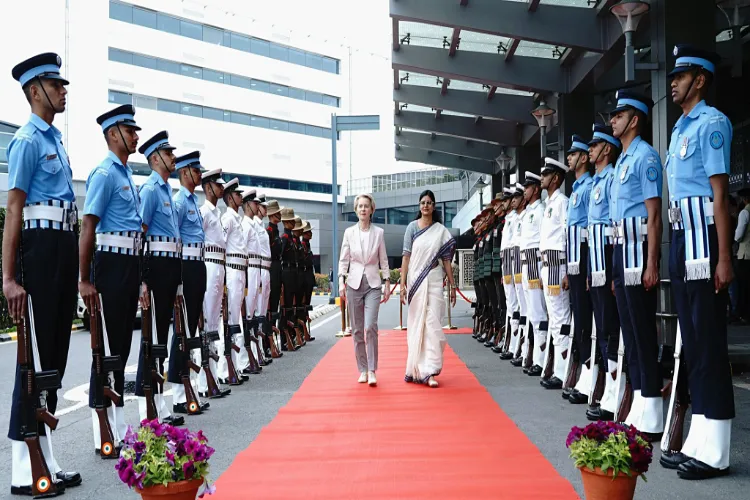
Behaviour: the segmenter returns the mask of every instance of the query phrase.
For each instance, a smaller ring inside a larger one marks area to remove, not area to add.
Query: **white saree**
[[[406,382],[426,383],[430,377],[440,374],[443,363],[443,354],[446,338],[441,324],[445,306],[443,296],[444,260],[451,260],[455,250],[456,242],[447,229],[441,223],[435,223],[422,230],[417,227],[405,235],[404,254],[410,254],[407,279],[408,307],[407,334],[408,353],[405,378]]]

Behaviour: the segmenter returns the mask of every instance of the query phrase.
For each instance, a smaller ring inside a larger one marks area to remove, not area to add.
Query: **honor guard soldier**
[[[585,403],[592,392],[590,388],[598,378],[598,374],[593,370],[603,369],[605,382],[603,395],[598,406],[593,400],[586,412],[588,420],[614,420],[619,408],[625,385],[621,362],[620,376],[618,378],[618,352],[620,340],[620,324],[616,301],[612,291],[613,259],[612,261],[613,239],[609,206],[611,186],[614,178],[614,162],[619,155],[622,143],[614,137],[610,126],[595,124],[593,128],[593,136],[589,143],[589,158],[595,169],[588,206],[589,287],[596,327],[596,344],[587,342],[587,347],[592,355],[590,364],[591,372],[584,385],[570,399],[571,403]],[[596,349],[598,349],[602,362],[600,368],[596,364]]]
[[[475,293],[474,313],[472,318],[474,321],[474,329],[472,337],[477,338],[480,334],[482,310],[483,304],[482,293],[480,283],[479,244],[481,240],[480,222],[480,215],[477,215],[471,222],[474,234],[474,243],[472,248],[473,256],[473,282]]]
[[[505,217],[507,210],[506,196],[502,193],[497,193],[493,202],[496,221],[493,230],[492,274],[493,282],[495,289],[497,299],[495,307],[495,327],[496,335],[493,343],[484,345],[487,347],[492,347],[495,353],[501,352],[502,347],[499,340],[504,337],[506,310],[506,299],[503,284],[502,261],[502,232],[505,222]]]
[[[283,304],[281,308],[281,325],[280,332],[285,332],[288,337],[292,339],[291,344],[294,344],[294,339],[293,330],[290,330],[289,323],[295,324],[294,309],[294,301],[295,295],[298,285],[297,262],[297,253],[293,229],[295,226],[295,218],[293,208],[284,208],[281,212],[281,220],[284,226],[284,232],[281,236],[282,284]],[[288,350],[287,342],[282,344],[282,350]],[[295,350],[302,346],[296,345]]]
[[[503,319],[506,333],[509,337],[505,344],[507,348],[500,354],[500,359],[507,360],[511,359],[518,346],[519,338],[518,328],[520,316],[519,304],[513,281],[513,261],[514,253],[511,244],[516,225],[517,213],[513,206],[513,202],[515,190],[513,187],[505,187],[503,196],[506,212],[501,237],[502,271],[502,286],[504,291],[506,315]]]
[[[496,222],[496,217],[491,203],[483,210],[486,214],[484,228],[481,252],[483,265],[483,280],[487,307],[486,322],[486,334],[476,339],[481,342],[490,342],[496,330],[495,325],[498,317],[496,317],[498,300],[497,293],[492,272],[493,268],[494,229]]]
[[[219,200],[223,198],[224,190],[224,181],[222,177],[222,169],[215,169],[203,173],[201,183],[206,199],[200,209],[205,240],[204,253],[204,261],[206,268],[206,289],[203,305],[203,313],[204,327],[211,346],[211,354],[217,355],[225,349],[221,343],[219,334],[221,321],[221,312],[224,289],[225,275],[226,241],[225,233],[221,223],[221,213],[217,205]],[[231,388],[219,388],[219,395],[209,393],[206,375],[202,370],[199,379],[199,393],[201,397],[222,397],[231,394]],[[212,357],[208,363],[213,376],[218,374],[218,362]]]
[[[569,291],[562,286],[567,273],[567,221],[569,200],[560,190],[568,170],[566,165],[551,158],[545,158],[541,171],[541,188],[548,192],[540,227],[540,251],[542,259],[541,279],[544,289],[544,297],[549,320],[545,351],[546,361],[540,383],[546,389],[561,389],[566,375],[565,370],[567,357],[571,355],[569,334],[571,313],[570,308]]]
[[[198,198],[194,191],[201,183],[202,167],[200,163],[200,151],[194,151],[175,159],[175,168],[178,174],[181,187],[173,197],[173,205],[182,245],[182,291],[186,313],[187,337],[196,336],[206,289],[206,267],[204,261],[204,246],[205,238],[202,219],[198,205]],[[181,349],[179,336],[173,333],[169,356],[168,380],[172,385],[174,405],[173,412],[187,414],[188,410],[185,388],[182,382],[182,375],[190,377],[192,386],[197,376],[193,371],[186,368],[187,362]],[[199,410],[190,412],[195,415],[210,407],[209,402],[199,403]],[[192,359],[192,353],[186,353]],[[193,392],[198,392],[194,386]]]
[[[260,244],[261,254],[260,285],[260,293],[257,300],[255,314],[259,323],[261,330],[264,334],[263,338],[264,354],[268,363],[272,362],[274,357],[279,357],[275,343],[272,346],[273,336],[270,326],[270,322],[267,317],[271,290],[271,285],[270,278],[272,258],[270,244],[269,234],[263,224],[263,220],[266,216],[268,205],[265,194],[258,194],[258,211],[254,219],[256,224]]]
[[[587,285],[588,237],[588,222],[587,213],[592,181],[589,171],[589,148],[585,140],[580,135],[573,135],[571,147],[567,150],[567,160],[569,169],[575,176],[568,208],[567,222],[568,226],[567,247],[567,275],[563,282],[563,288],[570,289],[570,301],[573,318],[573,343],[568,351],[572,357],[570,366],[581,364],[581,375],[578,381],[587,390],[582,393],[576,383],[575,374],[572,374],[571,384],[564,385],[562,397],[570,401],[570,394],[576,394],[572,403],[584,403],[587,399],[588,384],[591,378],[594,360],[589,360],[591,353],[592,307]],[[569,380],[563,380],[567,384]]]
[[[721,112],[705,103],[705,99],[720,59],[717,54],[686,45],[678,45],[674,50],[676,64],[670,75],[673,102],[682,108],[683,113],[673,128],[666,164],[670,201],[669,211],[672,234],[670,250],[670,279],[677,310],[686,364],[692,411],[690,430],[681,452],[664,454],[659,461],[664,467],[677,468],[679,477],[686,479],[705,479],[728,474],[731,426],[735,413],[733,391],[727,346],[726,314],[728,301],[727,287],[733,278],[731,256],[731,230],[728,211],[728,175],[730,171],[730,151],[733,130],[729,119]]]
[[[302,235],[301,240],[305,253],[304,265],[303,268],[304,294],[306,310],[305,315],[305,321],[309,323],[309,311],[311,304],[311,297],[316,284],[313,255],[310,242],[313,236],[312,227],[309,221],[303,221]],[[316,337],[309,336],[308,340],[313,341]]]
[[[270,279],[270,290],[268,311],[267,315],[266,332],[269,341],[275,341],[273,332],[271,327],[273,322],[278,320],[279,332],[283,332],[284,326],[281,321],[279,308],[280,302],[283,276],[282,263],[282,243],[278,227],[278,225],[281,221],[281,212],[284,207],[280,207],[277,200],[269,200],[266,211],[269,223],[266,229],[269,237],[269,245],[271,252]],[[278,354],[283,357],[283,352]],[[278,339],[283,345],[282,339]]]
[[[533,350],[527,348],[527,356],[525,360],[524,373],[530,376],[538,376],[542,375],[545,356],[548,325],[546,305],[540,276],[542,268],[540,245],[541,236],[540,232],[542,219],[544,215],[544,205],[541,199],[541,176],[528,171],[525,173],[524,192],[524,198],[527,204],[524,215],[521,219],[522,228],[520,238],[520,245],[522,268],[522,280],[526,303],[529,327],[529,331],[533,333],[533,338],[527,333],[527,340],[533,344]]]
[[[245,315],[243,326],[243,334],[253,336],[253,345],[257,339],[257,330],[259,325],[254,313],[257,300],[260,290],[260,265],[261,261],[260,248],[260,243],[254,219],[257,213],[256,189],[250,189],[242,192],[242,201],[243,215],[241,225],[245,236],[248,259],[248,264],[246,280]],[[255,356],[260,366],[256,367],[250,362],[247,352],[241,353],[239,370],[246,374],[258,373],[265,364],[262,351],[257,349]],[[244,326],[253,331],[252,332],[244,331]]]
[[[518,303],[519,315],[519,337],[516,349],[513,353],[512,365],[518,367],[522,366],[525,360],[531,361],[532,354],[528,347],[533,346],[533,342],[529,337],[530,329],[527,323],[527,316],[528,312],[526,298],[523,285],[523,270],[520,245],[523,226],[523,217],[525,216],[527,204],[524,195],[524,188],[522,184],[516,183],[511,205],[511,209],[515,210],[513,234],[509,242],[512,258],[512,281]]]
[[[172,201],[172,189],[168,182],[169,177],[175,169],[174,147],[169,144],[169,137],[167,131],[161,131],[140,146],[138,151],[146,157],[152,172],[139,190],[140,204],[139,211],[144,228],[146,241],[144,250],[142,279],[143,283],[142,300],[146,301],[144,309],[151,309],[150,314],[142,312],[142,321],[148,321],[151,317],[155,323],[156,337],[158,345],[167,345],[171,320],[178,287],[181,281],[181,261],[180,234]],[[153,383],[154,389],[154,400],[159,420],[172,425],[181,425],[185,422],[183,416],[173,416],[163,397],[163,384]],[[141,419],[147,418],[147,404],[143,388],[144,376],[148,376],[152,367],[144,365],[146,353],[141,349],[136,382],[135,395],[139,397],[139,408]],[[164,359],[156,358],[157,374],[163,373]]]
[[[611,113],[610,123],[615,137],[621,141],[623,149],[615,167],[610,202],[610,215],[613,221],[616,244],[613,254],[614,266],[613,279],[633,394],[632,405],[625,422],[633,425],[653,440],[660,439],[664,427],[663,408],[661,395],[662,379],[657,342],[656,313],[659,278],[658,265],[662,229],[661,208],[662,182],[662,165],[658,153],[640,137],[653,103],[650,98],[627,91],[617,91],[617,106]]]
[[[55,53],[44,53],[21,62],[12,69],[12,76],[21,86],[32,111],[29,121],[16,132],[7,149],[8,163],[8,198],[3,241],[3,291],[8,302],[9,313],[17,324],[26,323],[26,335],[32,336],[34,362],[29,364],[32,371],[57,370],[60,381],[65,373],[76,301],[76,287],[78,271],[77,216],[70,163],[62,141],[62,134],[52,123],[56,114],[65,112],[68,81],[60,75],[61,58]],[[76,472],[63,472],[54,459],[49,428],[34,419],[34,408],[26,407],[34,398],[25,397],[26,380],[22,380],[21,366],[16,364],[15,378],[8,436],[12,441],[12,461],[11,494],[31,495],[44,489],[51,497],[61,494],[65,488],[81,484],[81,476]],[[32,470],[33,457],[24,438],[38,434],[41,449],[52,477],[36,477]],[[55,413],[58,400],[57,389],[49,389],[46,395],[46,408],[51,414]],[[27,295],[37,304],[34,310],[27,306]],[[24,348],[19,336],[18,349]]]
[[[84,207],[80,240],[80,276],[79,291],[91,318],[95,316],[108,341],[103,354],[119,357],[120,368],[112,372],[114,383],[110,388],[120,396],[124,394],[124,370],[130,354],[134,324],[137,311],[140,285],[140,253],[143,227],[139,211],[140,200],[128,161],[130,155],[135,154],[139,138],[137,133],[140,129],[134,119],[135,110],[132,105],[123,105],[99,116],[96,122],[101,126],[108,149],[107,157],[89,174],[86,185],[86,201]],[[102,441],[97,401],[103,402],[106,412],[115,447],[125,438],[128,425],[124,413],[124,398],[114,404],[102,394],[97,394],[96,367],[92,365],[89,392],[89,405],[92,410],[92,423],[95,451],[105,458],[117,458],[118,453],[101,454]]]
[[[218,376],[221,383],[229,383],[230,379],[229,367],[226,357],[230,355],[240,384],[249,379],[248,375],[240,372],[239,364],[242,359],[241,354],[245,355],[244,362],[247,363],[247,352],[243,349],[244,343],[241,334],[241,308],[246,283],[247,263],[247,257],[246,242],[241,223],[243,218],[238,212],[241,202],[241,192],[238,191],[240,181],[236,177],[225,183],[223,199],[227,209],[220,219],[226,238],[226,271],[225,278],[227,298],[228,330],[223,332],[224,338],[224,356],[219,359]],[[238,354],[230,348],[232,343],[239,348]]]
[[[295,291],[295,309],[294,314],[295,318],[294,323],[301,328],[301,323],[306,322],[307,310],[305,303],[305,291],[304,264],[306,256],[306,251],[302,243],[302,230],[304,226],[302,220],[299,216],[295,216],[294,223],[293,233],[296,252],[297,268],[297,287]],[[305,345],[306,339],[302,338],[302,345]]]

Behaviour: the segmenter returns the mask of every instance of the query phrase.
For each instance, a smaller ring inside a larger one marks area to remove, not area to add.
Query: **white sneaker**
[[[362,372],[359,377],[358,382],[359,383],[367,383],[368,381],[368,375],[366,372]]]
[[[377,382],[376,376],[374,371],[370,371],[368,374],[368,383],[370,386],[374,386],[378,383]]]

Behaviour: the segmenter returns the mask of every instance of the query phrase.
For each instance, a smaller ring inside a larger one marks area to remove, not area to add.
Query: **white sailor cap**
[[[543,174],[547,172],[554,172],[555,170],[559,170],[564,174],[569,171],[568,167],[563,163],[549,157],[544,157],[544,164],[541,171]]]

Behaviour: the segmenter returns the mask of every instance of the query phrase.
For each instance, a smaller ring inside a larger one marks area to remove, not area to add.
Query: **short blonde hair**
[[[357,195],[354,200],[353,207],[355,211],[356,212],[359,199],[362,198],[366,198],[370,201],[371,207],[372,212],[374,213],[375,209],[375,202],[371,194],[366,193],[362,193],[362,194]]]

